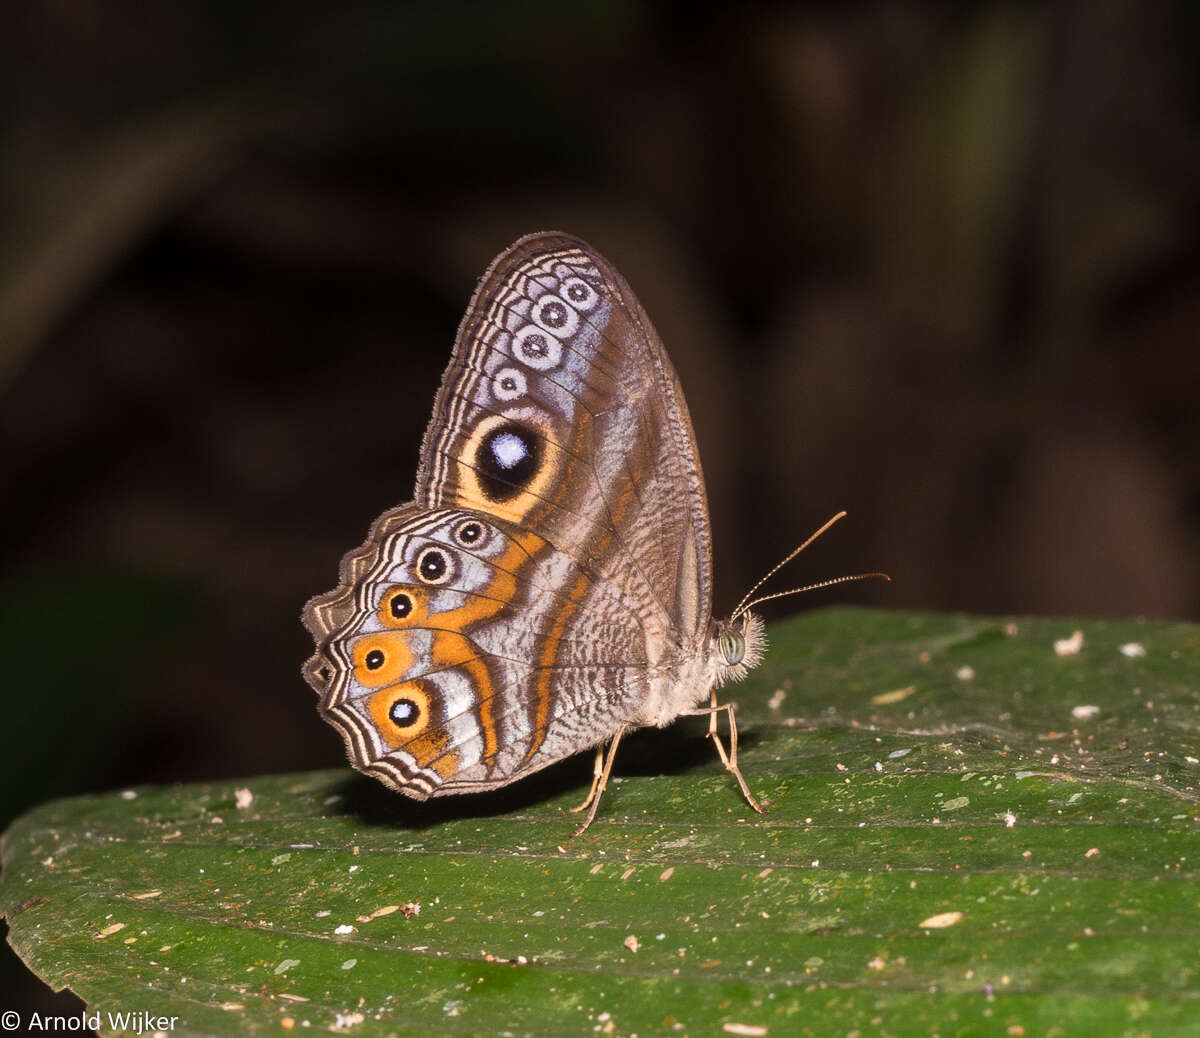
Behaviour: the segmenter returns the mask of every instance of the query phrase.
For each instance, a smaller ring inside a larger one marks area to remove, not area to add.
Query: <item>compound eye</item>
[[[745,639],[741,633],[733,630],[724,630],[719,637],[719,645],[721,653],[727,665],[733,666],[741,662],[745,655]]]

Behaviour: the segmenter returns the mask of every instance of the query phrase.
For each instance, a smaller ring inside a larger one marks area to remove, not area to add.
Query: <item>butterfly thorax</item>
[[[706,635],[701,636],[693,646],[683,646],[674,659],[659,666],[650,683],[650,691],[633,724],[662,727],[670,723],[681,714],[705,703],[714,688],[741,680],[762,658],[766,645],[763,623],[758,617],[747,613],[735,619],[712,622]]]

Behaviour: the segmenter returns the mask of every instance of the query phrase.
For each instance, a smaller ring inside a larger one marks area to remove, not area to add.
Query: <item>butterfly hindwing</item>
[[[569,577],[577,609],[599,615],[620,607],[607,585],[595,582],[539,536],[470,512],[404,507],[381,518],[371,539],[343,563],[358,579],[311,603],[305,617],[320,644],[305,673],[322,691],[322,713],[343,733],[355,764],[389,785],[417,797],[494,787],[564,756],[563,745],[587,740],[584,731],[612,731],[627,706],[625,696],[640,694],[647,666],[641,632],[633,625],[610,624],[596,630],[564,623],[547,611],[563,607],[555,592],[564,576]]]

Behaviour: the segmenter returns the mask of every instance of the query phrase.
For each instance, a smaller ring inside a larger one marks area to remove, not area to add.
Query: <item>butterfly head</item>
[[[740,680],[761,661],[766,647],[766,639],[763,622],[758,616],[748,612],[742,612],[729,620],[715,623],[714,637],[718,687]]]

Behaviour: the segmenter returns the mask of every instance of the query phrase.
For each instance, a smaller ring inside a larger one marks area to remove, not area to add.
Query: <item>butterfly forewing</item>
[[[418,501],[478,508],[535,530],[604,575],[627,585],[633,606],[689,637],[710,611],[711,555],[704,489],[689,418],[674,371],[647,316],[620,274],[584,242],[558,234],[542,234],[523,239],[497,258],[482,279],[462,323],[425,438],[417,491]],[[695,559],[694,586],[686,591],[699,602],[680,605],[680,547],[686,536]]]

